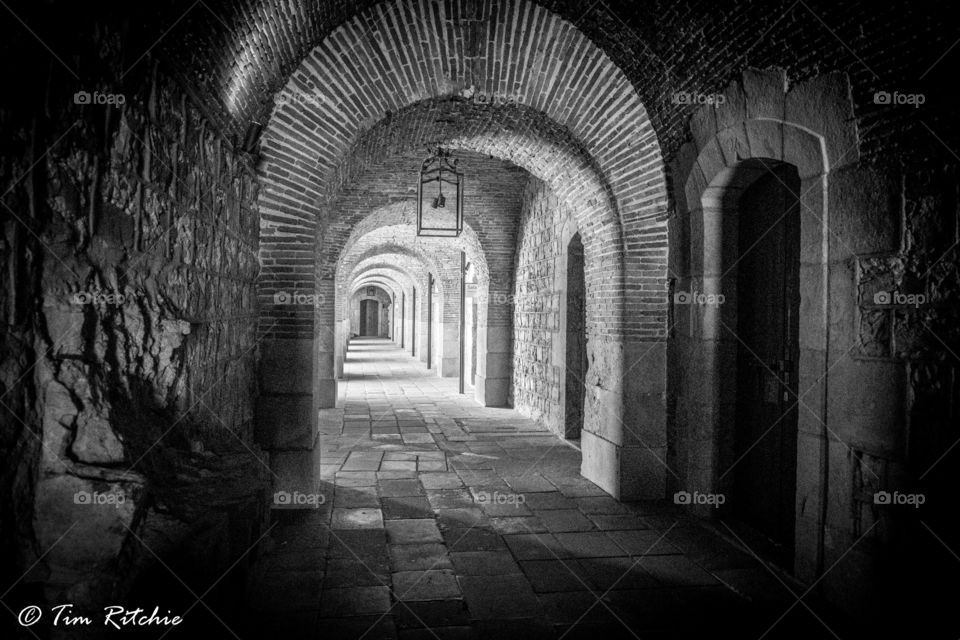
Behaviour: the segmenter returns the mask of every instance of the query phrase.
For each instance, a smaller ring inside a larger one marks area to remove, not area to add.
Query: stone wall
[[[120,55],[139,36],[87,11],[72,21],[63,16],[57,42],[72,54],[47,77],[22,77],[11,68],[10,81],[21,80],[22,94],[0,104],[2,223],[0,302],[5,325],[0,356],[0,392],[4,408],[0,422],[0,493],[16,499],[0,501],[5,584],[12,584],[25,568],[35,565],[7,601],[38,596],[81,604],[118,598],[149,578],[161,591],[172,575],[157,563],[158,557],[185,581],[220,575],[256,539],[263,514],[265,470],[252,443],[256,359],[257,183],[250,158],[238,153],[212,129],[184,92],[147,57],[137,62]],[[42,46],[24,30],[5,37],[4,60],[10,63]]]
[[[520,236],[517,243],[515,288],[513,296],[508,300],[491,299],[488,305],[515,305],[512,403],[521,413],[539,421],[560,436],[564,434],[564,409],[565,335],[564,303],[566,252],[564,229],[570,218],[567,208],[542,181],[531,178],[523,194]]]
[[[765,163],[784,163],[796,169],[800,179],[799,372],[795,546],[792,570],[802,581],[819,586],[830,600],[866,619],[880,620],[893,606],[917,610],[919,619],[937,620],[949,606],[947,592],[928,589],[933,575],[949,564],[960,535],[947,498],[957,467],[950,448],[956,443],[960,290],[960,211],[956,189],[957,163],[945,149],[911,146],[902,137],[903,154],[863,155],[864,144],[877,132],[858,130],[848,77],[840,72],[790,84],[782,70],[748,70],[722,92],[727,102],[701,108],[689,122],[692,138],[672,162],[671,174],[681,178],[674,193],[679,213],[671,223],[671,266],[677,291],[735,295],[736,271],[732,270],[728,229],[735,229],[738,197]],[[667,464],[672,468],[671,489],[730,492],[734,425],[730,411],[737,398],[735,320],[728,306],[673,301],[671,329],[669,406],[671,410]],[[877,501],[882,494],[923,495],[923,507],[898,506]]]

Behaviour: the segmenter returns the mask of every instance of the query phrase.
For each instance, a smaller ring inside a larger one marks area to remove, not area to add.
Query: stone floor
[[[275,523],[261,555],[249,601],[260,637],[455,639],[465,638],[700,638],[707,634],[733,638],[847,638],[836,618],[824,614],[802,590],[673,505],[657,502],[621,504],[579,475],[580,452],[512,410],[485,408],[457,392],[457,380],[438,378],[387,340],[354,340],[345,368],[342,407],[322,420],[320,508],[313,510],[275,510]]]

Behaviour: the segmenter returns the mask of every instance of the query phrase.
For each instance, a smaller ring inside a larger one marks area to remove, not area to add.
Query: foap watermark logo
[[[75,93],[73,97],[74,104],[79,105],[103,105],[120,106],[126,103],[126,98],[124,94],[118,93],[110,93],[97,91],[89,92],[84,90],[80,90]]]
[[[300,292],[292,292],[280,291],[273,294],[273,300],[275,305],[305,306],[318,307],[324,303],[326,297],[322,294],[308,294]]]
[[[874,494],[874,504],[882,506],[911,506],[917,509],[926,502],[925,494],[919,493],[904,493],[897,491],[890,492],[886,491],[879,491]]]
[[[74,495],[73,500],[76,505],[87,505],[98,506],[109,505],[118,508],[126,502],[126,495],[122,492],[101,492],[77,491]]]
[[[284,90],[279,92],[275,96],[275,102],[277,106],[288,105],[300,105],[319,106],[322,102],[319,95],[311,92],[295,90]]]
[[[514,493],[504,493],[497,491],[492,492],[480,491],[475,494],[475,503],[482,505],[486,504],[499,505],[512,505],[517,508],[526,502],[525,495]]]
[[[129,299],[127,295],[115,290],[105,290],[96,289],[81,291],[71,294],[70,299],[71,303],[77,305],[123,305],[125,301]]]
[[[493,294],[482,294],[476,297],[477,302],[481,304],[498,305],[515,305],[519,300],[518,296],[514,294],[507,294],[498,292]]]
[[[696,291],[676,291],[673,297],[674,303],[680,305],[688,305],[717,306],[725,303],[725,296],[722,294],[708,294]]]
[[[324,494],[316,493],[305,493],[298,491],[291,492],[283,491],[274,492],[274,504],[280,506],[317,506],[325,504],[326,498]]]
[[[927,297],[923,294],[909,294],[896,291],[879,291],[874,294],[873,299],[874,304],[886,306],[908,306],[919,307],[927,303]]]
[[[882,91],[876,91],[873,96],[873,103],[879,105],[902,106],[912,106],[918,108],[927,101],[925,94],[919,93],[903,93],[896,91],[892,92]]]
[[[720,93],[705,93],[697,92],[679,91],[672,94],[672,103],[680,105],[719,105],[726,102],[726,98],[724,94]]]
[[[675,504],[688,506],[699,505],[706,505],[718,508],[726,502],[725,494],[704,493],[697,491],[692,492],[684,491],[679,491],[674,494],[673,500]]]
[[[518,104],[520,101],[520,96],[516,94],[504,93],[496,91],[490,92],[479,89],[472,86],[469,88],[463,89],[460,94],[463,97],[474,102],[476,104],[497,106]]]

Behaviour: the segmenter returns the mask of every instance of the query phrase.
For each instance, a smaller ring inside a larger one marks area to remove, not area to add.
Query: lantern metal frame
[[[424,237],[447,237],[454,238],[459,237],[463,229],[463,210],[464,174],[457,168],[458,160],[451,157],[450,152],[438,147],[435,152],[423,161],[420,168],[417,192],[417,236]],[[423,217],[423,204],[424,186],[438,182],[438,197],[434,199],[433,209],[446,209],[446,199],[443,195],[442,189],[444,184],[452,185],[455,190],[454,198],[455,206],[455,225],[451,227],[424,226]]]

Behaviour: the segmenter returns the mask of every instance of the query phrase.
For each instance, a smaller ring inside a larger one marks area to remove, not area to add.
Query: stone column
[[[511,381],[512,365],[512,320],[513,310],[512,297],[509,293],[499,292],[491,298],[489,294],[481,298],[477,306],[477,369],[475,385],[475,399],[485,406],[500,407],[507,406]],[[491,325],[491,306],[493,306],[494,323]]]

